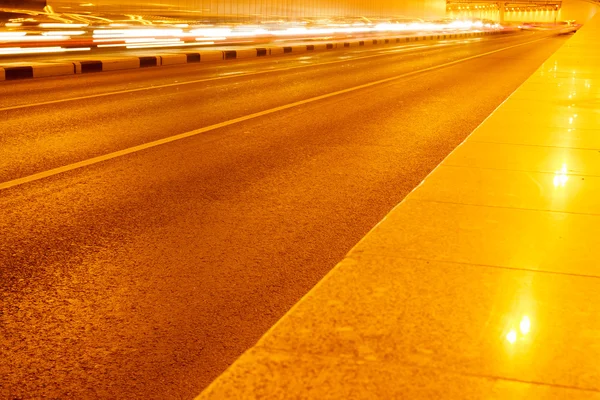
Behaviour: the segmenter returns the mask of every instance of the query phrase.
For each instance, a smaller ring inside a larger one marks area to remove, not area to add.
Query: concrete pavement
[[[597,107],[600,96],[600,56],[594,51],[600,38],[600,14],[582,29],[551,57],[344,258],[330,273],[248,351],[202,393],[197,399],[304,398],[413,398],[450,399],[600,398],[600,268],[600,177],[600,116]]]

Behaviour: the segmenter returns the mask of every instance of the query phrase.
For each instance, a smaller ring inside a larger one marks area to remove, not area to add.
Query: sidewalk
[[[404,200],[251,349],[244,354],[197,398],[202,399],[282,398],[347,399],[359,398],[504,399],[537,398],[600,398],[600,156],[600,13],[578,32],[532,76]]]

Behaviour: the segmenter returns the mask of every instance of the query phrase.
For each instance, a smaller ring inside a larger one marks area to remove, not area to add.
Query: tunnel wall
[[[548,10],[538,10],[534,11],[506,11],[504,15],[504,22],[554,22],[555,18],[559,21],[561,20],[560,11]],[[448,11],[448,18],[467,19],[486,19],[494,21],[500,21],[500,13],[496,8],[491,10],[476,10]]]
[[[563,0],[562,4],[561,13],[561,20],[575,20],[580,23],[584,23],[591,19],[600,8],[600,5],[584,1],[578,0]]]
[[[570,20],[574,20],[580,23],[585,23],[600,9],[600,5],[581,0],[563,0],[561,8],[557,11],[553,10],[519,11],[505,11],[504,18],[504,22],[556,22]],[[499,11],[495,8],[491,9],[487,8],[476,9],[472,7],[471,9],[458,11],[448,11],[448,17],[462,19],[487,19],[495,21],[499,21],[500,17]]]
[[[245,16],[255,17],[259,19],[271,18],[331,17],[336,16],[352,16],[383,17],[398,16],[424,18],[440,18],[445,16],[446,9],[445,0],[156,0],[152,2],[120,0],[103,0],[91,1],[86,5],[82,5],[82,1],[56,0],[48,0],[48,4],[52,6],[55,11],[72,12],[112,12],[122,14],[137,14],[141,15],[164,14],[176,14],[182,12],[193,12],[201,16],[210,16],[243,18]]]
[[[448,11],[447,15],[449,18],[460,19],[485,19],[489,20],[498,21],[499,19],[499,11],[496,9],[488,9],[490,8],[481,10],[475,9],[470,10],[452,11]]]
[[[505,22],[525,22],[548,23],[553,23],[556,21],[561,21],[561,10],[538,10],[536,11],[511,11],[505,12],[505,16],[504,18]]]

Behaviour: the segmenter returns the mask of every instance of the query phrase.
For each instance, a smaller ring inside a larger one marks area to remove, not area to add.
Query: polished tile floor
[[[202,394],[199,398],[424,398],[475,399],[600,398],[600,53],[595,52],[600,42],[600,15],[578,32],[502,105],[417,188],[382,221],[352,252],[250,350]]]

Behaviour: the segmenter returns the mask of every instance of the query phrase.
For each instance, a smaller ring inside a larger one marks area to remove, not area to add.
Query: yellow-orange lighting
[[[564,187],[569,178],[567,174],[567,169],[566,164],[563,164],[562,169],[556,172],[554,178],[553,182],[555,187]]]
[[[525,335],[529,333],[531,325],[530,320],[528,317],[529,316],[523,316],[523,317],[520,323],[520,329],[521,333]]]
[[[506,339],[512,344],[516,341],[517,337],[517,332],[513,329],[507,334]]]

